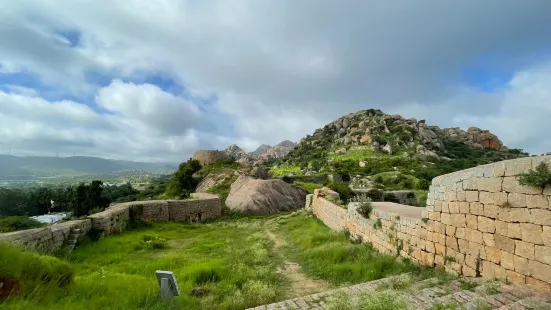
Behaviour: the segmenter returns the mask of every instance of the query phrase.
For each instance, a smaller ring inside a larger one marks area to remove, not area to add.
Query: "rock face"
[[[267,154],[271,157],[276,158],[280,158],[285,156],[286,155],[296,147],[297,143],[287,140],[286,140],[271,148],[265,153]]]
[[[268,150],[272,148],[271,146],[264,144],[260,145],[255,151],[248,153],[247,155],[252,158],[255,159],[261,158],[264,154],[266,154]]]
[[[233,158],[225,152],[224,151],[212,150],[200,150],[196,152],[195,152],[192,158],[193,159],[198,161],[202,164],[200,165],[205,165],[212,164],[220,160],[230,160]]]
[[[240,211],[249,214],[263,215],[276,213],[283,210],[289,210],[303,207],[306,196],[308,193],[304,190],[294,187],[278,179],[265,180],[255,179],[242,175],[231,185],[230,193],[226,201],[226,206],[231,210]]]
[[[232,157],[237,161],[243,158],[247,157],[247,155],[245,151],[235,144],[232,145],[225,149],[225,152]]]

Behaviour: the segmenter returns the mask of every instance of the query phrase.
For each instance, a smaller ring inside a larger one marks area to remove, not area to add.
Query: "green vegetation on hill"
[[[0,216],[0,233],[3,233],[15,231],[30,229],[42,227],[44,226],[44,224],[28,217],[20,216]]]

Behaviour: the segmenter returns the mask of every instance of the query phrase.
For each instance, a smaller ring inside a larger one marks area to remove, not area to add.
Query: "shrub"
[[[383,200],[385,201],[398,203],[400,202],[394,193],[389,192],[385,192],[383,196]]]
[[[333,182],[328,185],[328,187],[336,192],[340,194],[340,199],[344,201],[349,201],[352,195],[352,193],[348,183],[340,182]]]
[[[373,227],[376,231],[377,230],[382,228],[382,222],[380,218],[378,218],[373,225]]]
[[[37,228],[45,226],[45,224],[31,218],[23,216],[10,216],[6,217],[0,217],[0,233],[10,232],[15,231]]]
[[[371,199],[365,195],[355,196],[357,197],[350,199],[350,202],[357,202],[359,203],[359,207],[357,208],[357,212],[364,217],[364,218],[369,219],[371,214],[373,210],[373,208],[371,204]]]
[[[540,187],[544,188],[547,184],[551,184],[551,173],[549,170],[548,164],[542,162],[537,166],[535,170],[531,170],[527,173],[521,174],[518,177],[518,181],[520,185],[527,186]]]
[[[145,248],[154,250],[157,249],[163,249],[167,247],[166,240],[166,239],[155,236],[147,235],[146,234],[143,238],[143,242],[145,243]]]

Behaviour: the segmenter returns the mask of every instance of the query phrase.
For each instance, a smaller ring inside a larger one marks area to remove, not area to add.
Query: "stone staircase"
[[[73,228],[73,230],[72,228],[68,237],[68,247],[71,252],[75,249],[77,243],[79,238],[81,235],[81,229],[79,229]]]
[[[489,309],[511,310],[530,309],[538,310],[551,309],[551,292],[528,286],[512,285],[497,281],[478,279],[458,279],[447,282],[442,282],[436,277],[413,283],[406,288],[396,288],[394,283],[400,283],[402,275],[354,285],[325,292],[291,299],[272,304],[255,307],[248,310],[294,309],[298,310],[309,309],[326,309],[336,298],[352,299],[379,293],[384,290],[391,290],[390,293],[405,300],[407,304],[407,309],[429,309],[433,310],[456,309],[482,310]],[[357,305],[349,309],[362,309]]]

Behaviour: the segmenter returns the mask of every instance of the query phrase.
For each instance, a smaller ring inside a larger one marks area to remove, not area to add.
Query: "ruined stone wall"
[[[58,223],[47,227],[0,234],[0,242],[10,242],[22,244],[28,247],[38,248],[45,251],[55,251],[89,233],[92,228],[100,231],[105,235],[115,234],[124,231],[129,223],[133,221],[158,222],[167,221],[192,222],[200,222],[221,216],[221,205],[218,196],[207,194],[192,194],[192,198],[185,200],[142,201],[114,204],[104,211],[91,215],[87,219]]]
[[[451,272],[468,276],[480,276],[488,278],[502,278],[515,283],[551,288],[551,185],[543,189],[518,185],[517,176],[534,168],[541,162],[551,163],[551,155],[510,160],[481,166],[437,177],[432,182],[425,211],[422,219],[411,219],[399,214],[392,214],[374,210],[368,220],[357,212],[357,203],[350,203],[346,209],[325,199],[318,189],[312,197],[312,210],[317,217],[334,230],[348,229],[351,234],[373,244],[379,251],[403,256],[425,265],[442,266]]]

